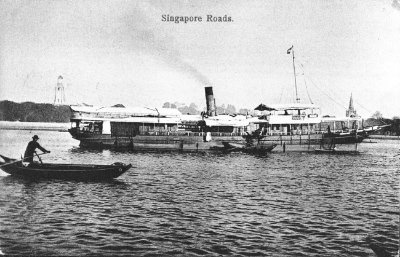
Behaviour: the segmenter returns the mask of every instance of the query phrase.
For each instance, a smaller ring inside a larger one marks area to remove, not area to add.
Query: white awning
[[[265,105],[266,108],[278,111],[289,110],[296,110],[315,109],[320,109],[319,107],[313,104],[294,103],[290,103],[292,104],[277,104]]]
[[[167,117],[181,117],[182,114],[177,109],[167,108],[158,108],[136,107],[126,107],[128,108],[120,107],[99,107],[77,106],[70,106],[71,110],[74,112],[86,113],[90,114],[94,114],[97,116],[102,116],[106,114],[112,118],[112,115],[133,116],[144,117],[142,116]]]
[[[253,123],[257,124],[262,123],[268,123],[270,122],[266,119],[261,119],[258,117],[251,117],[247,119],[249,122],[249,123]]]
[[[150,123],[159,124],[157,123],[164,124],[177,124],[181,122],[182,121],[178,118],[167,118],[159,117],[161,118],[153,117],[128,117],[130,118],[116,119],[112,119],[111,122],[117,122],[136,123]]]
[[[249,119],[246,119],[246,116],[235,116],[235,117],[228,115],[219,115],[217,116],[209,117],[204,119],[205,122],[207,126],[228,126],[239,127],[248,126],[249,124]]]
[[[344,121],[344,122],[351,121],[360,121],[363,119],[360,117],[322,117],[322,122],[327,122]]]

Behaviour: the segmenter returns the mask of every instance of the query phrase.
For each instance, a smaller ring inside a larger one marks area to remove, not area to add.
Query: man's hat
[[[35,139],[39,139],[40,138],[36,135],[35,135],[31,138]]]

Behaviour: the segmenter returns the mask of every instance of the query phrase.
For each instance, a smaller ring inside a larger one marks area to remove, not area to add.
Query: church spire
[[[357,117],[357,113],[355,109],[354,108],[353,102],[352,93],[351,94],[349,104],[349,106],[347,110],[346,111],[346,117]]]
[[[349,104],[349,108],[347,109],[351,110],[354,110],[353,103],[352,92],[351,95]]]

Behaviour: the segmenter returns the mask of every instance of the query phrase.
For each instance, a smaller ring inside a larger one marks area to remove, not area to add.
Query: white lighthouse
[[[60,75],[57,80],[57,84],[55,88],[55,94],[54,101],[54,105],[60,105],[65,104],[65,93],[63,83],[63,77]]]

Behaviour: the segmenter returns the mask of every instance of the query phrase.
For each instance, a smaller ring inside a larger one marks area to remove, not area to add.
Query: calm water
[[[0,153],[15,158],[23,154],[26,145],[34,133],[39,135],[41,145],[53,152],[42,158],[48,162],[93,163],[108,164],[119,161],[133,164],[134,168],[116,180],[108,182],[27,181],[6,176],[0,177],[0,249],[4,254],[27,255],[84,255],[107,256],[127,255],[142,256],[220,256],[224,255],[245,256],[375,256],[364,240],[368,235],[394,254],[397,250],[399,239],[399,178],[400,156],[394,157],[400,150],[400,141],[382,141],[361,144],[360,148],[364,153],[352,156],[334,156],[305,153],[273,153],[265,157],[235,154],[222,155],[214,154],[141,153],[137,154],[108,151],[86,151],[78,148],[78,142],[72,139],[68,133],[52,132],[7,131],[1,131]]]

